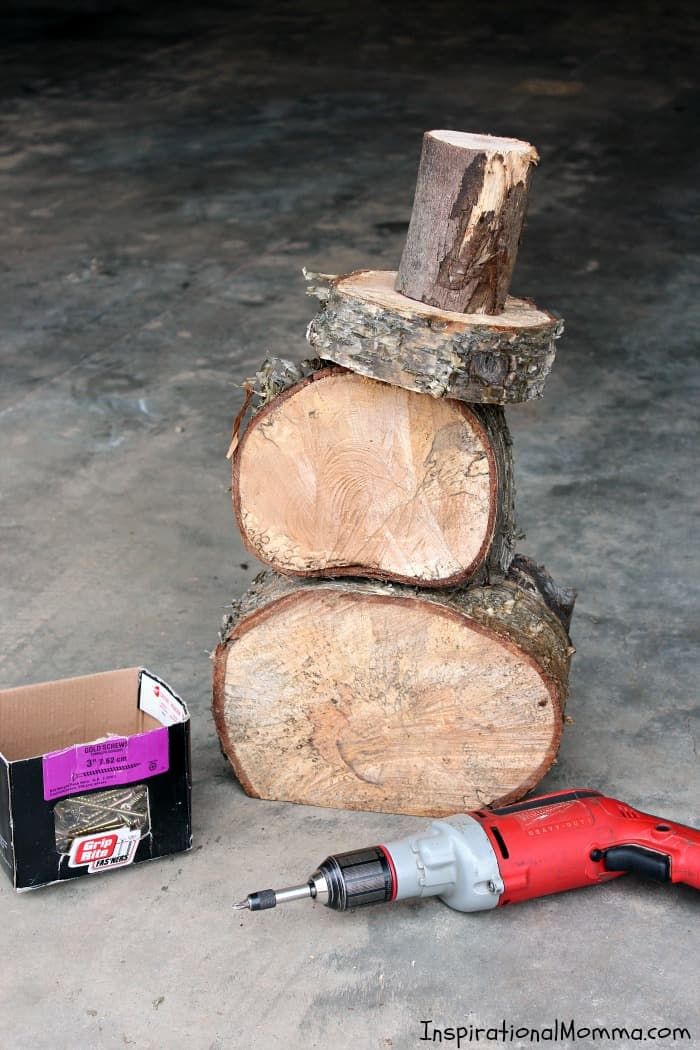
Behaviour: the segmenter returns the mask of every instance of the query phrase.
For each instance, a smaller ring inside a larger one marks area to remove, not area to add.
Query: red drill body
[[[509,806],[480,810],[436,821],[414,836],[381,845],[329,856],[304,884],[280,891],[266,890],[252,894],[235,907],[264,910],[284,901],[306,898],[317,899],[337,910],[378,902],[436,895],[456,911],[479,911],[607,881],[629,872],[658,880],[685,884],[700,890],[700,830],[649,815],[590,789],[573,789],[534,798]]]
[[[500,809],[478,811],[472,815],[480,821],[494,848],[504,885],[504,892],[498,904],[503,905],[607,881],[632,871],[663,881],[682,882],[700,890],[700,831],[640,812],[621,802],[591,791],[579,790],[543,796]]]

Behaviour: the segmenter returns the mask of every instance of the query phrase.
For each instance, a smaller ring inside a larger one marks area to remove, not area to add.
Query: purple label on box
[[[43,775],[44,797],[47,801],[97,788],[127,784],[165,772],[169,769],[168,727],[163,727],[131,737],[114,737],[92,743],[79,745],[43,756]]]

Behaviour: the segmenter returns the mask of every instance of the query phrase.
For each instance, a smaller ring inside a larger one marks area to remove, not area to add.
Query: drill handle
[[[657,881],[682,883],[700,890],[700,831],[680,824],[662,822],[657,818],[640,813],[640,835],[634,842],[616,844],[603,850],[595,850],[607,871],[634,873]]]
[[[691,842],[682,850],[676,858],[672,859],[671,868],[671,878],[674,883],[682,883],[700,891],[700,841],[696,843]]]

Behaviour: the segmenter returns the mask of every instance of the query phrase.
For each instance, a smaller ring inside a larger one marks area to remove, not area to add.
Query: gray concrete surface
[[[205,5],[17,4],[3,22],[0,68],[4,130],[0,146],[2,533],[3,635],[0,680],[8,685],[144,662],[181,691],[193,712],[195,849],[190,854],[21,896],[1,881],[0,1046],[5,1047],[268,1048],[419,1048],[425,1020],[436,1025],[541,1025],[573,1017],[578,1025],[685,1026],[700,1040],[698,900],[693,891],[628,881],[481,916],[461,916],[434,902],[339,915],[301,905],[255,917],[231,912],[231,902],[250,889],[300,878],[329,851],[404,833],[416,825],[412,818],[308,809],[245,798],[219,753],[209,713],[210,659],[223,608],[257,572],[240,545],[229,505],[226,447],[243,380],[268,351],[300,356],[313,303],[304,296],[301,266],[333,272],[397,264],[409,215],[422,131],[437,126],[525,136],[542,152],[513,290],[563,314],[568,328],[543,401],[512,409],[523,547],[579,592],[570,715],[559,762],[542,786],[590,785],[677,820],[700,824],[696,555],[697,537],[697,171],[694,154],[693,5],[650,3],[604,8],[559,5],[330,3]]]

